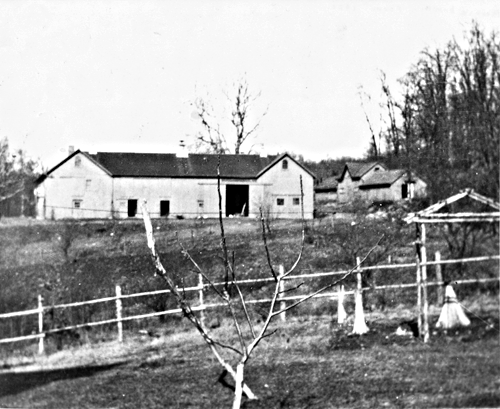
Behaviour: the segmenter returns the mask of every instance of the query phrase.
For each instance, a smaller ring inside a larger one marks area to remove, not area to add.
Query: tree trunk
[[[240,409],[242,401],[243,384],[244,376],[244,363],[239,362],[236,368],[235,387],[235,391],[233,403],[232,409]]]

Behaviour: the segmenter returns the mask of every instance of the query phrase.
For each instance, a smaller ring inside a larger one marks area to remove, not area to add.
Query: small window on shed
[[[288,162],[286,159],[282,161],[282,169],[287,170],[288,168]]]
[[[81,158],[80,156],[76,156],[75,159],[75,167],[80,167],[81,165]]]
[[[293,198],[293,205],[300,205],[300,198]]]
[[[82,208],[81,207],[81,205],[82,201],[80,200],[73,200],[73,208],[78,209]]]
[[[280,206],[284,206],[285,202],[284,198],[277,198],[277,205]]]

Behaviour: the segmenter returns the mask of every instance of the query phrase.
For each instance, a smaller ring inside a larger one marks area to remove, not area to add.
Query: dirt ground
[[[247,369],[247,382],[260,400],[244,402],[245,408],[359,408],[496,407],[500,406],[499,324],[495,314],[471,317],[471,326],[449,331],[433,331],[430,342],[425,344],[411,334],[399,336],[394,333],[402,321],[397,310],[384,316],[368,313],[367,320],[370,332],[362,336],[353,336],[350,322],[340,327],[328,316],[290,319],[285,323],[276,323],[277,333],[263,342]],[[216,381],[222,371],[197,334],[188,328],[177,331],[157,329],[156,336],[151,337],[127,332],[125,343],[108,342],[67,349],[42,358],[36,356],[5,360],[0,375],[0,407],[87,408],[214,408],[230,407],[232,392]],[[215,335],[226,336],[230,328],[225,324],[215,330]]]

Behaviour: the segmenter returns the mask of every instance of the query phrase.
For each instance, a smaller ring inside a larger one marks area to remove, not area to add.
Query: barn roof
[[[338,183],[337,177],[334,176],[323,179],[317,186],[316,184],[315,189],[314,187],[315,192],[333,192],[337,191]]]
[[[358,180],[370,170],[377,165],[381,167],[385,170],[386,168],[382,163],[378,162],[347,162],[344,167],[344,169],[339,179],[337,180],[341,181],[343,180],[346,172],[349,171],[350,177],[351,175],[352,180]]]
[[[399,179],[406,174],[406,171],[402,169],[396,169],[394,170],[387,170],[374,173],[367,178],[360,187],[360,189],[374,187],[387,186],[391,185]]]
[[[157,177],[180,178],[217,178],[218,155],[210,154],[190,154],[186,157],[179,157],[174,154],[140,153],[100,152],[91,154],[77,150],[45,174],[45,177],[80,152],[113,177]],[[293,159],[290,155],[286,154],[263,157],[256,155],[220,155],[220,178],[254,179],[260,176],[285,157],[295,162],[314,177],[312,173]]]
[[[217,177],[218,156],[207,154],[189,154],[187,158],[178,157],[174,154],[128,153],[101,152],[90,156],[94,160],[108,170],[114,177],[195,177],[210,178]],[[274,157],[261,157],[257,155],[220,155],[220,173],[223,178],[254,178],[276,158]]]

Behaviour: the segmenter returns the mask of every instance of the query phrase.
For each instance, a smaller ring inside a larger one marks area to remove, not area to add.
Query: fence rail
[[[84,328],[112,324],[118,324],[118,339],[122,342],[123,336],[122,322],[149,318],[182,313],[180,308],[150,313],[127,316],[123,316],[122,300],[133,298],[170,293],[170,290],[160,290],[130,294],[122,294],[120,286],[116,286],[116,295],[93,300],[46,306],[42,305],[42,297],[38,296],[38,308],[22,311],[0,314],[0,319],[19,317],[38,314],[38,333],[27,335],[0,339],[0,344],[39,339],[39,352],[44,353],[44,338],[50,334]],[[90,322],[50,329],[43,329],[43,317],[44,311],[88,305],[108,302],[115,302],[116,318]],[[377,270],[388,270],[412,268],[416,269],[422,266],[434,266],[495,260],[500,260],[500,255],[475,257],[447,260],[441,260],[437,252],[435,261],[428,261],[424,263],[408,263],[368,266],[356,268],[356,273]],[[202,312],[209,309],[223,307],[224,303],[204,303],[203,291],[211,286],[221,286],[226,283],[218,282],[210,284],[204,283],[200,275],[199,285],[182,289],[183,292],[199,292],[199,305],[193,306],[191,310]],[[332,276],[344,275],[351,270],[312,273],[290,276],[285,279],[289,281]],[[364,291],[373,291],[388,289],[394,289],[418,287],[419,282],[405,283],[361,288]],[[486,278],[466,279],[454,281],[455,284],[463,284],[496,282],[500,281],[500,277]],[[240,285],[254,284],[274,281],[273,277],[267,278],[251,279],[235,281]],[[339,299],[339,292],[325,292],[316,295],[312,298],[324,298]],[[301,299],[305,295],[290,295],[278,298],[279,303],[284,303]],[[255,304],[271,302],[270,298],[245,300],[245,304]],[[437,286],[442,285],[443,281],[427,281],[426,286]],[[343,291],[343,295],[355,295],[355,290]]]

